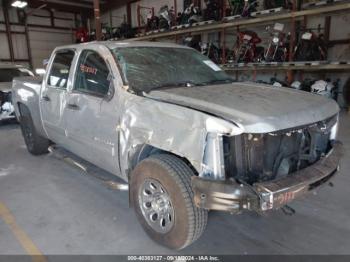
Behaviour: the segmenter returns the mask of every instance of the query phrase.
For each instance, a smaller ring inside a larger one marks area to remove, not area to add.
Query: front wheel
[[[139,164],[132,173],[130,184],[131,198],[137,217],[147,234],[156,242],[172,249],[182,249],[189,245],[198,239],[206,227],[208,212],[195,206],[193,198],[194,194],[191,185],[191,178],[194,174],[190,167],[182,160],[172,155],[164,154],[152,156]]]

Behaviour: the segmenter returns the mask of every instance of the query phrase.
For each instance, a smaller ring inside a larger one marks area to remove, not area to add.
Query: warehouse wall
[[[156,16],[161,7],[165,5],[166,4],[170,7],[174,7],[174,0],[142,0],[131,4],[131,20],[133,28],[138,26],[137,15],[137,7],[138,5],[151,8],[154,7],[155,12]],[[111,19],[110,17],[112,14],[112,26],[115,27],[120,25],[123,21],[123,17],[127,15],[127,11],[126,4],[125,6],[109,11],[111,12],[104,13],[101,17],[102,24],[103,23],[107,23],[105,24],[111,25],[110,23]],[[184,10],[183,9],[183,0],[176,0],[177,2],[177,9],[180,11]],[[147,15],[149,11],[145,9],[142,10],[142,15],[146,18]],[[94,26],[92,21],[92,23],[91,22],[93,28]]]
[[[34,69],[43,67],[42,62],[43,60],[48,58],[55,47],[62,45],[72,44],[75,40],[73,28],[75,28],[74,14],[70,13],[54,12],[54,27],[51,27],[50,13],[46,10],[37,10],[28,19],[29,42],[32,55],[32,60]],[[18,25],[19,21],[18,20],[17,10],[14,8],[9,8],[9,17],[11,25],[12,39],[15,59],[25,60],[29,59],[27,45],[26,37],[24,33],[25,29],[23,25]],[[10,50],[8,44],[7,36],[5,32],[6,28],[4,24],[4,15],[1,3],[0,4],[0,60],[10,60]],[[17,63],[28,65],[30,63],[22,61]]]
[[[174,0],[141,0],[141,1],[131,4],[132,21],[132,25],[135,26],[139,25],[138,24],[137,17],[137,6],[139,5],[143,7],[147,7],[152,8],[153,6],[155,14],[158,15],[158,13],[161,7],[167,4],[169,8],[174,7]],[[177,0],[177,9],[182,11],[183,9],[183,1],[179,0]],[[141,9],[141,16],[146,17],[149,12],[149,10],[145,9]]]
[[[111,10],[110,12],[104,13],[101,17],[101,23],[103,24],[107,24],[108,26],[112,26],[114,27],[119,26],[123,21],[124,23],[124,16],[126,20],[127,9],[126,6],[124,6],[119,8]]]

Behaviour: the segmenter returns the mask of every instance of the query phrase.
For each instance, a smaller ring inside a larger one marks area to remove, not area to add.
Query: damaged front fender
[[[143,145],[149,145],[161,150],[166,151],[187,159],[196,170],[200,174],[203,157],[207,133],[206,126],[206,121],[210,116],[198,111],[180,106],[143,97],[134,95],[127,92],[122,92],[120,99],[122,106],[120,123],[117,128],[118,133],[119,131],[120,164],[124,179],[127,179],[133,159]]]

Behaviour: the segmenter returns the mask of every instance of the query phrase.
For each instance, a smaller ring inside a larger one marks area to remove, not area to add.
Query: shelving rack
[[[179,36],[194,35],[204,33],[219,32],[222,49],[226,50],[226,41],[225,39],[227,31],[231,29],[241,29],[269,24],[279,21],[290,21],[292,30],[291,39],[291,50],[293,50],[296,42],[295,31],[297,21],[302,21],[305,25],[308,17],[322,16],[325,17],[325,33],[326,41],[329,42],[330,16],[335,14],[348,13],[350,9],[350,0],[335,0],[330,3],[329,1],[320,1],[316,4],[307,4],[303,6],[306,10],[297,10],[297,6],[302,7],[302,2],[297,3],[297,0],[293,0],[293,10],[277,10],[280,12],[274,12],[266,14],[263,13],[255,18],[238,18],[231,21],[207,21],[190,25],[184,25],[173,27],[169,30],[158,30],[144,34],[129,40],[136,41],[140,41],[145,40],[154,41],[167,38],[177,41]],[[350,70],[350,66],[347,61],[343,63],[335,62],[324,62],[316,63],[308,62],[304,63],[292,62],[293,56],[288,57],[290,62],[280,63],[261,63],[239,64],[226,65],[226,55],[224,50],[222,61],[224,61],[222,68],[230,72],[251,71],[255,74],[259,71],[268,71],[273,70],[286,71],[288,76],[288,81],[292,83],[294,71],[322,71],[337,70],[342,71]]]
[[[157,30],[161,32],[154,32],[156,33],[145,34],[129,40],[134,40],[138,41],[145,40],[154,40],[162,38],[173,37],[178,35],[182,35],[215,31],[239,27],[240,29],[257,25],[262,25],[270,23],[276,21],[282,21],[290,19],[298,19],[302,20],[306,16],[325,15],[328,13],[340,12],[344,13],[350,10],[350,2],[346,3],[341,3],[324,6],[320,7],[316,7],[312,9],[303,10],[299,11],[289,11],[285,10],[280,13],[273,14],[255,18],[245,18],[237,19],[237,21],[227,22],[220,22],[208,21],[200,23],[194,24],[192,26],[188,25],[182,25],[183,29],[165,31]]]
[[[311,62],[295,62],[273,63],[251,63],[243,64],[243,63],[228,65],[222,65],[222,68],[227,71],[262,71],[289,70],[296,71],[300,70],[309,71],[316,71],[323,70],[332,71],[336,70],[343,71],[350,70],[350,61],[332,62],[316,61]]]

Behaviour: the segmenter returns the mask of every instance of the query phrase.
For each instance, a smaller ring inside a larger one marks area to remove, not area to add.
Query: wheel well
[[[24,104],[20,102],[18,102],[17,105],[18,105],[19,117],[27,115],[30,115],[30,112],[28,107]]]
[[[166,151],[153,146],[151,145],[145,144],[140,146],[139,146],[136,152],[132,158],[131,161],[131,170],[133,170],[140,162],[149,157],[153,155],[162,154],[166,154],[173,155],[178,158],[185,162],[192,170],[197,176],[198,174],[197,170],[196,170],[188,159],[184,157],[182,157],[172,152]]]

